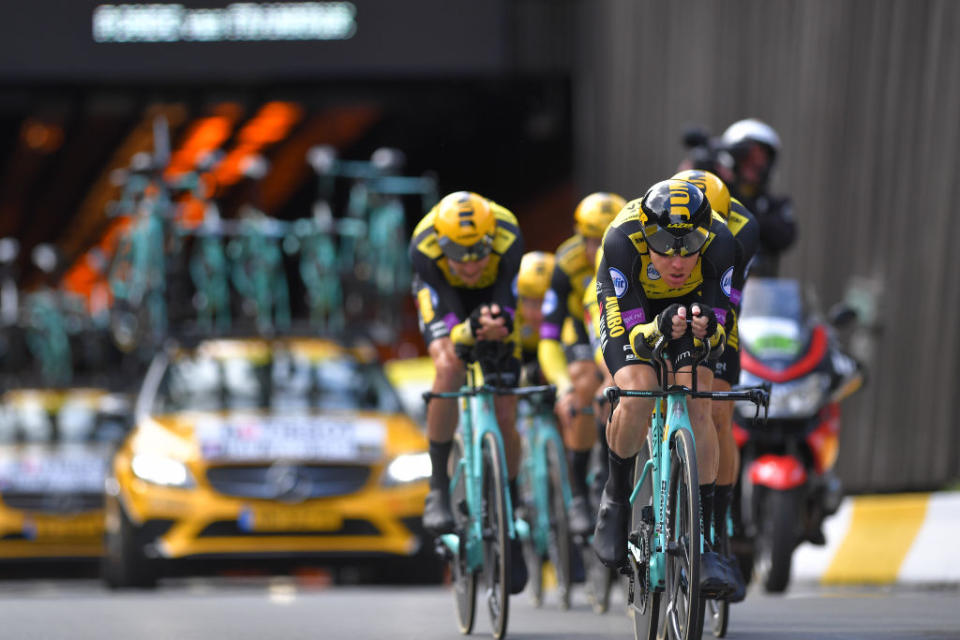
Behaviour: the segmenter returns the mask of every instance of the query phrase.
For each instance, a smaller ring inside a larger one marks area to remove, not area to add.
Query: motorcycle
[[[731,543],[746,577],[752,571],[768,593],[783,592],[789,583],[793,550],[804,540],[823,545],[822,520],[836,512],[842,498],[842,486],[834,470],[839,450],[840,402],[860,389],[864,374],[858,362],[844,353],[837,343],[834,330],[848,325],[856,319],[856,312],[842,304],[833,309],[827,322],[805,302],[799,281],[787,279],[759,278],[748,281],[742,296],[744,302],[738,326],[741,351],[741,384],[747,386],[769,384],[771,392],[767,421],[755,420],[753,406],[737,406],[733,429],[741,454],[740,490],[734,502],[736,519],[740,524]]]

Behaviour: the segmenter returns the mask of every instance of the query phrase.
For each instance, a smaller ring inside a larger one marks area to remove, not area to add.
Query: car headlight
[[[803,418],[813,416],[822,406],[824,399],[824,395],[829,386],[829,376],[824,373],[813,373],[801,379],[784,383],[773,384],[771,389],[768,418]],[[762,380],[743,371],[741,378],[741,384],[748,385],[759,385]],[[752,404],[749,409],[741,406],[741,414],[753,416]]]
[[[387,465],[383,478],[383,485],[392,486],[420,481],[430,477],[432,470],[432,464],[428,453],[400,454]]]
[[[195,483],[191,473],[184,463],[167,457],[154,454],[137,454],[132,457],[131,467],[134,474],[139,478],[150,483],[169,487],[186,488],[193,487]]]

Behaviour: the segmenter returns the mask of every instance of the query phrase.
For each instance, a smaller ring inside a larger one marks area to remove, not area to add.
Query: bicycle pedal
[[[640,531],[631,531],[628,536],[628,542],[633,545],[639,547],[641,543]]]
[[[456,507],[459,513],[464,516],[470,516],[469,511],[467,503],[465,499],[463,499],[457,502]]]

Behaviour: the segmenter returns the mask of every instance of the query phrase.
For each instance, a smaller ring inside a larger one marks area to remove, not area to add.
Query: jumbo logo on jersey
[[[683,188],[678,186],[670,186],[670,217],[676,216],[682,219],[670,223],[666,228],[673,228],[688,229],[693,227],[689,222],[691,215],[688,205],[690,201],[690,193]]]
[[[726,297],[731,297],[732,287],[733,267],[731,267],[726,270],[722,276],[721,281],[721,288]]]
[[[623,297],[627,291],[628,285],[627,279],[621,271],[615,268],[609,268],[608,270],[614,289],[615,294],[618,299]]]
[[[646,272],[647,278],[650,280],[658,280],[661,278],[661,274],[657,270],[652,263],[648,264]]]

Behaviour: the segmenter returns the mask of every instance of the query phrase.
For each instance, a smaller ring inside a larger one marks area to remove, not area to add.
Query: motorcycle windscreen
[[[758,359],[767,362],[789,363],[801,356],[810,339],[811,328],[805,317],[805,307],[800,282],[791,279],[755,278],[747,281],[743,294],[743,304],[738,322],[741,347]]]

